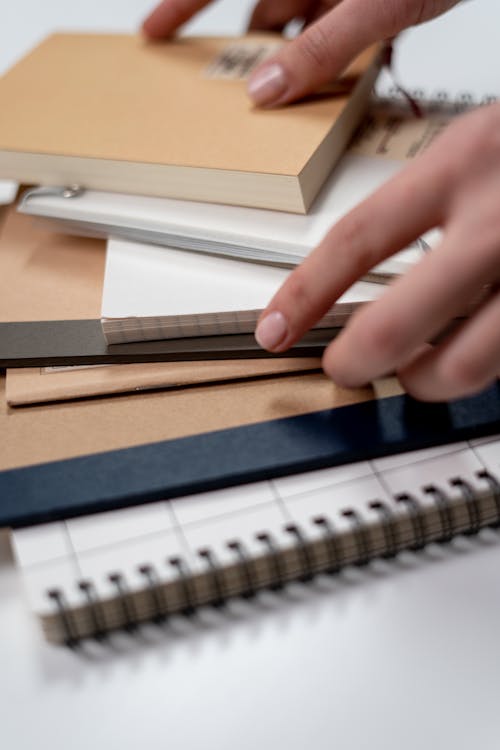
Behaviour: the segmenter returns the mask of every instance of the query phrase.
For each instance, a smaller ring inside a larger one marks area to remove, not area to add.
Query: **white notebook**
[[[258,317],[290,272],[286,269],[267,265],[132,242],[113,238],[108,241],[101,313],[103,332],[109,344],[125,342],[222,334],[248,333],[253,331]],[[355,284],[343,295],[316,327],[334,327],[343,325],[359,305],[378,298],[384,291],[384,285],[363,281]]]
[[[116,627],[131,629],[144,620],[162,621],[166,616],[191,613],[200,606],[218,604],[231,597],[251,598],[263,589],[279,591],[295,580],[306,581],[318,574],[335,574],[347,566],[358,565],[379,557],[393,557],[403,550],[423,548],[426,544],[498,525],[500,517],[500,435],[221,490],[14,531],[12,536],[17,562],[23,573],[31,608],[40,619],[48,640],[73,644],[85,636],[99,636]]]
[[[19,205],[20,211],[43,220],[66,232],[101,237],[113,236],[136,241],[287,266],[298,265],[321,240],[334,223],[402,168],[403,160],[376,157],[357,153],[344,155],[306,216],[284,212],[87,190],[39,188],[28,191]],[[422,256],[422,242],[416,243],[381,264],[372,272],[383,277],[402,273]]]

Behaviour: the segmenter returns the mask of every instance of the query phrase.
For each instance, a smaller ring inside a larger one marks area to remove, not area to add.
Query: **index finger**
[[[213,0],[163,0],[144,21],[142,28],[145,34],[152,39],[158,39],[167,37],[174,33],[178,28],[204,7],[209,4]]]
[[[248,93],[256,104],[262,106],[273,106],[285,104],[307,95],[337,77],[357,55],[372,44],[395,36],[403,29],[438,15],[456,4],[459,0],[446,0],[411,2],[389,2],[385,0],[334,0],[331,4],[332,8],[304,30],[300,35],[263,63],[253,73],[248,82]]]
[[[260,317],[256,332],[257,341],[264,348],[274,352],[283,352],[299,339],[307,330],[327,313],[333,303],[355,282],[383,260],[407,245],[423,232],[443,223],[444,196],[453,177],[453,169],[448,167],[448,160],[443,159],[436,165],[431,149],[389,181],[333,226],[320,244],[287,279]]]

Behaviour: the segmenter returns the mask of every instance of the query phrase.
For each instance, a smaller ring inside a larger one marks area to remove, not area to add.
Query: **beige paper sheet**
[[[7,403],[12,406],[25,406],[30,404],[158,389],[169,389],[193,386],[199,384],[283,375],[293,372],[320,370],[320,358],[263,359],[231,360],[119,365],[69,368],[24,368],[7,370],[6,387]]]
[[[14,409],[7,406],[5,395],[5,377],[0,375],[0,433],[2,437],[2,447],[0,451],[0,470],[89,454],[209,431],[304,413],[320,409],[337,407],[374,398],[375,393],[372,387],[347,391],[337,387],[323,374],[311,373],[270,379],[234,382],[161,392],[151,392],[88,400],[72,401]],[[390,389],[382,395],[390,395]]]

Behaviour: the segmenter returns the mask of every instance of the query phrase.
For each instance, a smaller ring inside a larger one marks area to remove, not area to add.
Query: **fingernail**
[[[283,341],[287,333],[288,328],[286,320],[283,314],[279,311],[275,311],[270,313],[261,320],[258,325],[255,332],[255,337],[257,342],[263,349],[272,350]]]
[[[286,86],[286,80],[284,71],[281,65],[275,63],[264,67],[257,71],[248,81],[247,90],[249,95],[256,104],[260,105],[265,104],[269,104],[278,99],[285,90]]]

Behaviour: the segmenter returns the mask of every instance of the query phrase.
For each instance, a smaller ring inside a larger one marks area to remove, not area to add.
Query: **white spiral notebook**
[[[109,629],[122,628],[132,631],[143,621],[161,622],[167,617],[193,614],[198,607],[209,605],[221,606],[232,597],[252,598],[264,590],[279,592],[295,581],[305,582],[318,575],[333,575],[350,566],[366,564],[378,557],[391,558],[406,550],[418,550],[431,543],[451,541],[456,535],[478,533],[485,527],[497,527],[500,520],[500,435],[448,445],[216,491],[14,531],[12,537],[17,561],[23,575],[30,604],[50,641],[73,645],[87,636],[102,638]]]

